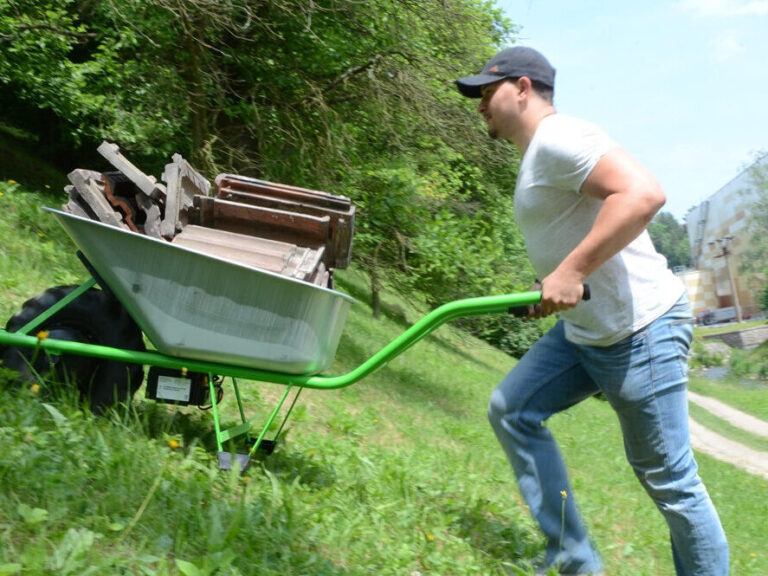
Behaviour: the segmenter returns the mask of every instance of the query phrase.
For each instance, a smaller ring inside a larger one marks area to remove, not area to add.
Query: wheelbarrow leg
[[[278,404],[273,411],[259,436],[249,452],[249,458],[259,449],[268,454],[271,454],[288,419],[294,407],[303,388],[299,387],[295,395],[287,412],[283,418],[276,434],[273,439],[269,440],[265,439],[264,437],[285,401],[293,386],[287,386]]]
[[[224,451],[224,442],[238,436],[245,434],[250,438],[248,434],[250,429],[250,423],[246,420],[238,387],[235,378],[232,379],[239,410],[241,417],[241,424],[224,430],[222,429],[218,409],[218,404],[213,375],[209,373],[209,384],[211,403],[211,410],[213,415],[217,446],[217,456],[220,470],[229,470],[236,463],[242,473],[249,463],[249,455],[238,453],[233,454],[228,451]]]

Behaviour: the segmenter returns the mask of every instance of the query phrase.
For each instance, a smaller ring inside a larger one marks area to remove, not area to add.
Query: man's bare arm
[[[601,158],[582,186],[581,192],[604,201],[590,232],[586,236],[551,274],[542,280],[542,292],[541,315],[545,316],[557,311],[575,307],[583,297],[583,280],[642,233],[665,202],[665,195],[656,179],[634,158],[621,149],[614,149]]]

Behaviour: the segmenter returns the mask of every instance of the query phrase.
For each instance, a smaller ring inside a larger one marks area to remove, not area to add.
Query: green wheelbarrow
[[[461,317],[524,311],[542,298],[539,291],[455,300],[432,311],[359,366],[342,375],[322,375],[333,361],[348,311],[354,300],[343,293],[216,257],[64,212],[45,208],[57,218],[76,245],[91,278],[78,286],[55,287],[28,301],[0,333],[0,359],[31,379],[44,372],[75,381],[95,412],[131,397],[143,382],[147,366],[147,398],[179,405],[211,405],[220,468],[245,467],[256,451],[271,452],[303,389],[338,389],[356,383],[403,352],[449,320]],[[284,391],[260,430],[248,420],[238,386],[238,379],[285,385]],[[224,428],[218,412],[224,378],[231,380],[240,416],[240,423]],[[235,439],[244,440],[249,451],[240,454],[224,449]],[[284,414],[273,438],[265,438],[280,413]],[[145,337],[153,349],[147,351]]]

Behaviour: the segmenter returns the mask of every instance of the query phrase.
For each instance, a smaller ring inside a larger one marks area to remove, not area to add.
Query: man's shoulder
[[[605,135],[604,131],[595,124],[587,120],[569,115],[556,113],[544,118],[540,124],[542,135],[552,138],[561,138],[565,136],[582,137],[598,134]]]

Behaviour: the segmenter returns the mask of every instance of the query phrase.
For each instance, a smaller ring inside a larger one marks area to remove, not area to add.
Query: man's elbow
[[[665,205],[666,201],[666,195],[664,191],[658,183],[656,182],[652,189],[649,202],[650,202],[654,215]]]
[[[646,221],[650,222],[666,203],[666,195],[658,182],[651,177],[648,182],[644,183],[643,190],[639,195],[642,199],[640,210]]]

